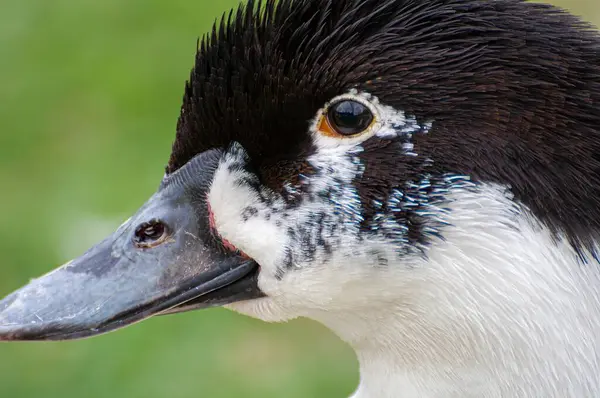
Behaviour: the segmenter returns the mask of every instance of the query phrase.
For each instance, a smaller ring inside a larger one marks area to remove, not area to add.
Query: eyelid
[[[336,132],[329,122],[328,113],[328,108],[326,108],[326,110],[322,113],[320,117],[320,121],[318,125],[318,131],[324,135],[335,138],[341,138],[345,137]]]

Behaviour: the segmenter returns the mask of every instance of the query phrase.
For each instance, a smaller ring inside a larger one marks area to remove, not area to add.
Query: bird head
[[[469,0],[362,0],[270,0],[264,3],[250,2],[223,18],[199,44],[195,64],[186,88],[171,156],[157,192],[118,230],[77,259],[34,281],[0,301],[0,340],[77,339],[113,330],[155,315],[222,305],[270,321],[367,312],[391,302],[408,312],[435,287],[427,270],[447,263],[483,261],[494,256],[494,241],[477,237],[489,214],[505,214],[507,218],[524,211],[556,236],[564,238],[585,258],[591,251],[593,231],[599,226],[598,136],[600,91],[598,39],[587,25],[555,8],[513,0],[489,2]],[[492,192],[501,192],[502,200],[491,201]],[[439,278],[462,278],[441,272]],[[469,247],[459,245],[472,239]]]

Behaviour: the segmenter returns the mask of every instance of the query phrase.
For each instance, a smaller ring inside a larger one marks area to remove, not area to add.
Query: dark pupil
[[[329,110],[329,118],[337,132],[344,135],[352,135],[360,133],[367,129],[372,122],[373,116],[368,108],[360,103],[355,101],[343,101],[336,104]]]
[[[138,243],[142,243],[155,241],[160,239],[163,235],[165,231],[165,226],[161,222],[156,221],[152,222],[141,224],[136,230],[135,235],[135,241]]]

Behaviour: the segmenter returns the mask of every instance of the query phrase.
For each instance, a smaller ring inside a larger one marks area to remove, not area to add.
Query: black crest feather
[[[236,139],[256,158],[285,157],[288,152],[294,154],[308,137],[305,135],[309,120],[330,97],[373,74],[369,55],[377,51],[364,41],[375,34],[398,15],[397,2],[351,1],[302,1],[290,0],[259,2],[251,0],[231,13],[214,26],[212,33],[201,40],[196,58],[196,63],[185,89],[184,101],[177,129],[177,134],[167,172],[172,172],[183,165],[196,154],[210,148],[226,145]]]

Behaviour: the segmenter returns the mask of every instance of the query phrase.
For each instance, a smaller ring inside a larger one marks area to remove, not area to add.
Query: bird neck
[[[597,336],[600,329],[600,268],[596,261],[581,265],[577,253],[567,241],[555,237],[548,228],[534,220],[525,210],[516,215],[500,190],[490,189],[486,192],[457,196],[450,227],[445,231],[445,240],[432,246],[423,260],[410,265],[392,264],[373,273],[357,292],[353,284],[342,289],[348,297],[361,299],[313,316],[352,346],[360,363],[361,383],[353,398],[409,398],[542,397],[551,398],[600,396],[600,340]]]
[[[594,335],[597,321],[586,320],[582,313],[564,312],[565,307],[554,314],[542,313],[534,314],[533,305],[529,309],[511,317],[510,310],[505,313],[473,314],[472,318],[454,313],[443,319],[436,313],[433,318],[421,313],[407,316],[406,311],[389,308],[385,313],[374,311],[367,315],[363,312],[345,320],[322,321],[354,349],[360,368],[360,384],[351,398],[466,398],[501,396],[520,398],[536,396],[552,398],[595,396],[600,391],[598,341]],[[442,305],[440,311],[453,309]]]
[[[490,369],[483,370],[480,365],[482,353],[474,335],[461,335],[460,328],[452,330],[440,323],[430,322],[424,317],[407,315],[403,310],[388,307],[386,311],[379,312],[375,310],[366,315],[362,312],[346,319],[340,317],[322,321],[354,349],[360,366],[360,385],[351,398],[381,398],[478,397],[483,396],[482,387],[491,377]]]
[[[378,350],[356,350],[360,365],[360,385],[351,398],[392,398],[475,397],[483,396],[482,391],[477,385],[481,380],[473,369],[456,369],[448,365],[443,366],[439,364],[427,363],[409,368],[399,354],[393,351],[386,350],[386,346]],[[456,383],[460,381],[467,384],[470,388],[464,388],[465,384]],[[453,374],[452,381],[448,376]]]
[[[369,350],[360,350],[356,352],[360,365],[360,373],[361,377],[359,387],[350,398],[368,398],[377,397],[388,398],[401,396],[404,397],[424,397],[422,390],[416,385],[414,379],[416,375],[406,369],[398,359],[397,355],[386,351],[383,349],[379,351]],[[419,375],[419,379],[423,380],[423,375]]]

